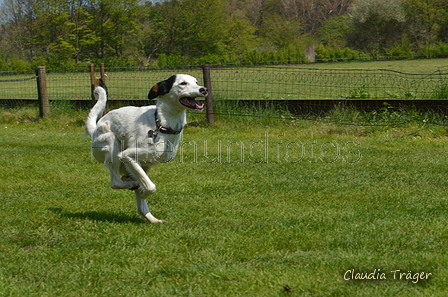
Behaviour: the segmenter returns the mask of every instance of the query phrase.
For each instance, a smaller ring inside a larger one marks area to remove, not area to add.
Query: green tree
[[[301,34],[303,31],[303,25],[298,19],[288,20],[284,17],[275,14],[266,19],[265,17],[263,24],[260,29],[260,34],[265,40],[265,42],[274,46],[279,49],[287,47],[292,44],[296,44],[299,42]]]
[[[438,35],[438,40],[442,41],[440,42],[448,43],[448,10],[447,8],[447,12],[442,19],[440,29]]]
[[[350,14],[352,23],[354,28],[349,38],[349,45],[354,48],[365,50],[371,52],[380,52],[392,46],[400,41],[405,27],[406,15],[401,0],[354,0],[350,8]]]
[[[224,8],[224,3],[220,0],[205,0],[201,1],[191,0],[184,0],[181,4],[179,23],[179,28],[181,28],[177,41],[183,55],[194,57],[210,54],[223,54],[226,52],[227,42],[229,38],[229,29],[230,23]]]
[[[0,47],[3,52],[8,55],[14,55],[22,59],[32,59],[35,55],[33,47],[30,40],[32,33],[30,29],[34,18],[33,5],[33,0],[2,0],[0,8],[0,16],[1,26]]]
[[[445,0],[403,0],[408,18],[407,32],[416,46],[420,46],[424,44],[436,44],[439,38],[443,38],[444,34],[442,34],[444,26],[448,20],[448,2]]]
[[[255,29],[244,16],[232,16],[227,13],[228,1],[218,0],[204,0],[200,1],[190,0],[179,1],[171,0],[160,4],[156,4],[153,8],[149,9],[145,20],[141,37],[146,36],[151,42],[140,41],[144,46],[144,52],[146,56],[169,55],[187,57],[184,63],[199,59],[204,62],[207,58],[215,60],[227,60],[229,55],[240,56],[248,48],[255,46],[256,40],[254,33]]]
[[[251,50],[256,47],[259,43],[259,39],[255,34],[256,28],[250,24],[250,21],[246,18],[241,18],[233,17],[231,20],[231,24],[229,28],[229,35],[227,43],[227,48],[229,52],[241,57],[246,51]]]
[[[94,19],[94,16],[86,11],[86,8],[77,5],[72,7],[71,12],[71,16],[70,20],[71,24],[71,29],[68,40],[72,45],[75,49],[73,57],[76,63],[77,63],[83,60],[90,60],[91,56],[91,51],[94,46],[100,42],[100,38],[97,32],[92,24]]]
[[[138,0],[100,0],[90,8],[89,12],[93,17],[91,24],[96,31],[99,41],[95,47],[96,56],[100,59],[104,59],[110,57],[114,57],[123,58],[125,38],[127,36],[132,36],[136,35],[140,25],[137,22],[137,12],[139,8]]]
[[[325,21],[318,31],[318,35],[319,41],[328,46],[333,47],[337,47],[344,48],[347,44],[347,38],[350,33],[352,29],[352,26],[350,22],[350,18],[347,14],[346,15],[333,17]]]
[[[166,32],[164,25],[164,18],[160,11],[161,11],[161,4],[153,5],[148,1],[145,5],[141,6],[137,13],[138,21],[140,26],[133,38],[128,38],[127,40],[133,48],[128,48],[128,52],[136,58],[139,65],[147,66],[156,58],[157,54],[164,50],[167,39],[165,34]]]

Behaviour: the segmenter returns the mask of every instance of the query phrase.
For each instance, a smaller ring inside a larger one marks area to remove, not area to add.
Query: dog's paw
[[[142,216],[146,217],[144,218],[147,220],[152,224],[163,224],[167,222],[163,220],[160,220],[156,218],[149,212]]]

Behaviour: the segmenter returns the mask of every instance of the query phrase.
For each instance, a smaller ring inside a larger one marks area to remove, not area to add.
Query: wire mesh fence
[[[278,100],[301,99],[384,99],[448,99],[438,97],[440,90],[447,86],[447,73],[419,74],[408,74],[390,70],[340,69],[320,69],[289,67],[254,67],[250,68],[213,69],[212,75],[215,99],[269,99]]]
[[[374,100],[393,99],[416,100],[433,100],[448,99],[448,74],[440,71],[429,74],[410,74],[389,70],[343,69],[322,69],[308,68],[293,66],[264,66],[212,68],[210,73],[214,100],[306,100],[312,105],[314,100],[346,100],[357,99]],[[173,69],[106,67],[106,82],[109,92],[109,101],[119,100],[134,105],[150,104],[146,101],[148,92],[154,84],[165,79],[176,73],[187,73],[196,77],[199,82],[203,82],[203,72],[201,67],[193,67]],[[47,78],[48,96],[51,104],[61,106],[67,103],[84,101],[91,105],[91,83],[88,68],[55,69],[47,69]],[[34,71],[13,72],[15,73],[0,72],[0,104],[7,107],[18,106],[37,102],[38,95]]]
[[[37,77],[35,73],[31,71],[16,71],[12,72],[0,72],[0,99],[2,99],[3,105],[10,105],[12,102],[11,101],[19,99],[24,100],[37,100],[37,96],[36,79]]]

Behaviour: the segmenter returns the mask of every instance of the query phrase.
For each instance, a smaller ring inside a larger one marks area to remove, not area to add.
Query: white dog
[[[156,219],[150,212],[146,200],[148,196],[156,191],[156,186],[147,175],[150,168],[157,164],[171,161],[176,155],[183,129],[186,123],[186,109],[202,110],[204,105],[196,101],[195,98],[207,96],[208,92],[207,88],[200,86],[194,77],[182,74],[172,76],[166,80],[154,85],[148,95],[149,99],[157,98],[157,105],[142,107],[125,107],[111,111],[97,122],[98,118],[103,114],[107,99],[107,91],[102,87],[97,87],[94,92],[97,102],[90,112],[86,122],[86,134],[90,135],[92,139],[91,143],[93,156],[110,170],[110,181],[112,189],[125,189],[134,190],[139,213],[152,223],[164,223],[164,221]]]

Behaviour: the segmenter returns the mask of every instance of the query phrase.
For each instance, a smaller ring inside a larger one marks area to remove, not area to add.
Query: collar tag
[[[147,134],[148,136],[148,144],[150,144],[150,145],[155,143],[156,142],[157,132],[158,131],[150,130],[149,130]]]
[[[149,130],[148,133],[148,137],[150,138],[154,138],[157,134],[158,133],[153,130]]]

